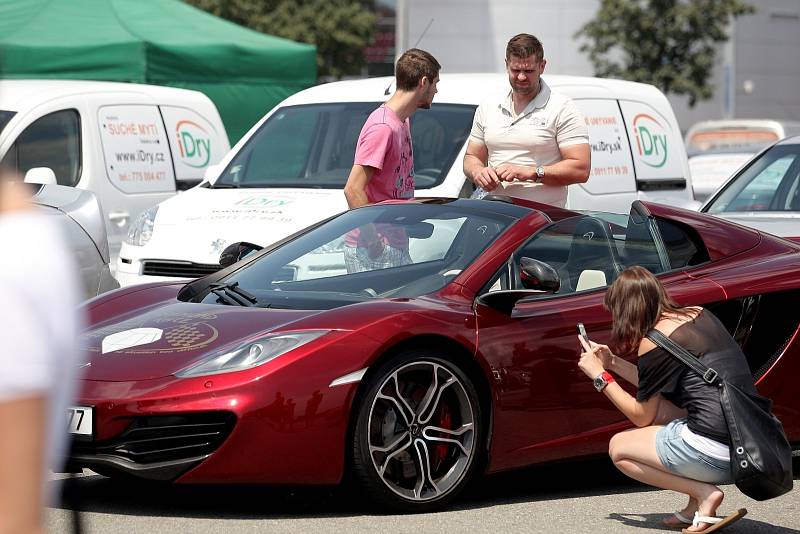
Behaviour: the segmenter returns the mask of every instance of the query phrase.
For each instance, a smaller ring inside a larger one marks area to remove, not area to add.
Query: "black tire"
[[[395,511],[410,513],[426,512],[446,506],[464,489],[481,463],[485,431],[479,395],[470,377],[443,354],[426,350],[408,350],[386,361],[369,378],[357,409],[352,445],[352,462],[355,478],[367,497],[380,506]]]

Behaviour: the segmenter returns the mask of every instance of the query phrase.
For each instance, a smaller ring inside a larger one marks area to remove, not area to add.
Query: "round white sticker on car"
[[[128,348],[149,344],[159,340],[162,336],[164,330],[157,328],[137,328],[120,332],[106,336],[102,341],[102,354],[122,350]]]

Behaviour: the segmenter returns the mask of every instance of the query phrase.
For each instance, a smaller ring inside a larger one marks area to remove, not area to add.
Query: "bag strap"
[[[645,335],[657,345],[675,357],[701,376],[706,383],[718,386],[722,386],[722,379],[714,369],[706,366],[696,357],[683,347],[656,329],[652,329]]]

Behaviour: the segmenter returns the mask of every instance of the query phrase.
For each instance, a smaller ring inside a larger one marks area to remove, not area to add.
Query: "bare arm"
[[[43,531],[43,480],[44,440],[46,403],[44,397],[32,397],[0,402],[0,532],[12,532],[39,533]]]
[[[493,191],[499,182],[499,177],[493,168],[487,167],[488,159],[488,148],[483,144],[473,142],[469,142],[463,161],[463,168],[464,174],[478,186],[487,191]]]
[[[587,181],[589,176],[591,160],[591,152],[588,144],[579,144],[561,148],[562,160],[552,165],[543,166],[544,170],[543,184],[553,186],[564,186],[576,183],[583,183]],[[534,181],[536,177],[536,167],[508,164],[504,164],[497,167],[497,173],[502,181]]]
[[[567,185],[577,183],[585,183],[589,177],[591,161],[591,152],[589,144],[579,144],[566,147],[560,149],[562,157],[562,160],[550,166],[545,166],[545,174],[543,182],[547,185]]]
[[[637,427],[650,426],[656,419],[662,399],[661,395],[655,395],[644,402],[640,402],[625,391],[619,383],[613,382],[604,387],[603,392],[620,411]],[[580,369],[591,379],[595,378],[605,370],[601,359],[598,355],[597,343],[594,348],[579,336],[577,336],[584,349],[580,356],[579,365]]]
[[[612,362],[608,369],[634,386],[638,386],[638,369],[636,365],[624,359],[614,355]]]
[[[638,387],[638,369],[636,365],[614,354],[607,345],[599,344],[589,340],[589,346],[599,359],[605,369],[611,371],[633,385]]]
[[[662,399],[661,395],[655,395],[643,402],[640,402],[623,389],[619,383],[614,382],[607,385],[602,391],[611,401],[632,423],[638,427],[643,427],[652,425],[656,419]]]
[[[366,188],[376,169],[374,167],[364,166],[356,164],[352,168],[344,189],[344,193],[347,200],[348,206],[351,209],[365,205],[370,203],[366,193]]]

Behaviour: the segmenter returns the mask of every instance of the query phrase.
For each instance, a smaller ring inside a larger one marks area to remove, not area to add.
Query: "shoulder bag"
[[[707,384],[719,388],[722,409],[730,435],[730,453],[732,474],[736,485],[741,492],[755,500],[761,501],[777,497],[791,490],[793,485],[791,449],[781,423],[771,412],[771,401],[764,397],[746,392],[722,379],[714,369],[708,367],[687,350],[654,328],[646,335],[649,339],[700,375]]]

